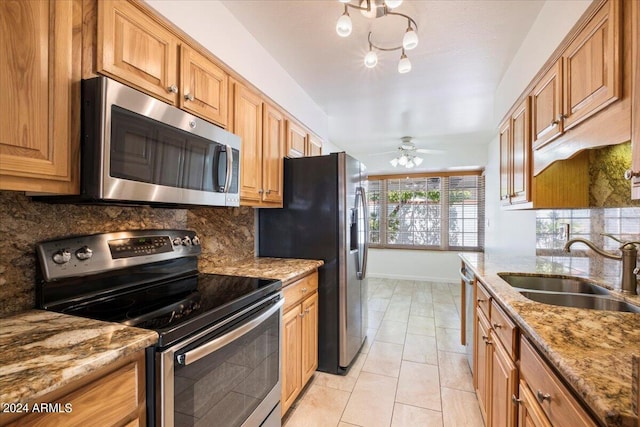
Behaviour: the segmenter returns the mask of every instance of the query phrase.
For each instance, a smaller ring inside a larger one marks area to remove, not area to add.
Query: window
[[[401,178],[390,177],[378,178],[372,176],[369,180],[368,202],[370,224],[369,243],[371,247],[386,248],[401,248],[447,250],[482,250],[484,243],[484,177],[477,175],[443,176],[425,176]]]

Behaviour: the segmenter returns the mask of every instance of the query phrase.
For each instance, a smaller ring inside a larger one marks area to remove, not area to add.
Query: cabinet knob
[[[310,310],[309,308],[306,308],[305,311],[306,314],[309,314]]]
[[[174,84],[167,88],[168,92],[173,93],[178,93],[178,87]]]
[[[537,390],[536,395],[537,398],[540,403],[544,402],[546,400],[551,401],[551,395],[547,393],[544,393],[544,394],[539,390]]]
[[[194,100],[194,96],[190,93],[189,93],[184,96],[186,98],[184,99],[188,101],[192,101]]]
[[[494,323],[493,325],[494,329],[498,329],[502,328],[502,325],[497,323]]]
[[[258,194],[261,194],[265,191],[263,189],[259,189],[258,192]]]
[[[299,317],[303,318],[305,315],[305,313],[299,313]]]
[[[271,190],[267,190],[265,194],[268,195],[271,193]]]
[[[634,171],[630,169],[629,169],[624,172],[624,177],[626,180],[630,180],[635,177],[640,177],[640,171]]]
[[[307,288],[301,288],[301,292],[304,293],[308,292],[307,291]]]
[[[515,395],[516,394],[513,394],[511,399],[513,404],[517,406],[521,401],[522,403],[522,400],[517,398]]]

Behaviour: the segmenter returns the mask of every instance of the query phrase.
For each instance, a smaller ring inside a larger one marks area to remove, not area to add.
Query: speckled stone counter
[[[115,362],[122,358],[156,343],[158,336],[156,332],[127,326],[39,310],[30,310],[20,314],[0,319],[0,403],[22,403],[39,398],[92,372]]]
[[[246,276],[276,279],[281,280],[284,286],[308,274],[323,265],[323,261],[316,260],[278,258],[259,257],[257,258],[248,258],[225,265],[212,265],[208,264],[205,258],[201,257],[199,267],[201,272],[217,274]]]
[[[534,302],[526,298],[497,275],[502,272],[511,272],[579,276],[586,277],[585,273],[544,257],[508,257],[464,252],[460,257],[488,287],[490,292],[509,313],[521,329],[568,383],[606,426],[638,426],[638,418],[632,409],[632,355],[640,353],[640,314],[561,307]],[[616,287],[595,277],[588,278],[611,289]],[[640,306],[640,296],[624,298],[633,303]]]

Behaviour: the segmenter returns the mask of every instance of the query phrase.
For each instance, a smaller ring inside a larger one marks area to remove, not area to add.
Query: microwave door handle
[[[231,145],[226,145],[226,153],[227,167],[226,171],[225,184],[223,190],[224,193],[228,193],[231,187],[232,176],[233,160],[233,151]]]

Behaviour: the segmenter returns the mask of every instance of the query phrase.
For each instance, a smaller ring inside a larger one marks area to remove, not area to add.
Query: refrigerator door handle
[[[357,275],[358,279],[362,279],[366,277],[366,272],[368,248],[369,220],[369,214],[366,203],[366,195],[364,187],[357,187],[356,193],[359,205],[357,210],[362,212],[363,223],[361,227],[358,227],[358,244],[357,246],[359,250],[358,259],[358,268]],[[360,220],[360,215],[358,215],[358,220]]]

